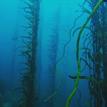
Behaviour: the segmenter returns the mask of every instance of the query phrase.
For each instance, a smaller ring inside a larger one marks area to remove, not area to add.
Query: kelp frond
[[[85,27],[86,27],[88,23],[93,16],[99,8],[103,3],[104,1],[103,0],[99,0],[93,9],[92,12],[87,19],[81,28],[78,35],[76,47],[76,53],[77,67],[78,71],[77,69],[77,77],[74,84],[74,87],[70,95],[68,96],[66,104],[66,107],[70,107],[72,100],[72,99],[76,93],[78,88],[80,78],[81,72],[81,67],[80,54],[80,43],[81,37]]]

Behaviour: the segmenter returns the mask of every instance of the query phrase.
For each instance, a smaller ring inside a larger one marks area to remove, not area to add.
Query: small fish
[[[100,84],[101,86],[105,83],[103,83],[103,79],[97,80],[97,79],[93,77],[83,76],[78,77],[82,80],[89,80],[97,84]],[[78,79],[77,78],[77,76],[73,76],[69,75],[69,79],[70,78],[74,80]]]
[[[81,79],[86,79],[86,80],[90,78],[91,77],[83,76],[78,77]],[[73,76],[69,75],[69,78],[73,79],[77,79],[77,76]]]

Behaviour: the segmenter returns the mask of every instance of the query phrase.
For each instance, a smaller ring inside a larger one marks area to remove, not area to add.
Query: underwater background
[[[0,107],[107,107],[107,4],[106,0],[0,0]]]

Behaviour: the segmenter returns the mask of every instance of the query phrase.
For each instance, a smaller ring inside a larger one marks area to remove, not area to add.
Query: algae
[[[81,73],[81,66],[80,53],[80,42],[82,35],[83,32],[88,23],[93,16],[99,8],[103,3],[104,1],[103,0],[99,0],[93,9],[91,13],[85,22],[82,26],[79,32],[77,40],[76,49],[76,53],[77,67],[77,79],[75,80],[74,87],[71,93],[68,97],[66,103],[66,107],[70,107],[72,100],[72,99],[75,95],[78,89],[79,82]]]

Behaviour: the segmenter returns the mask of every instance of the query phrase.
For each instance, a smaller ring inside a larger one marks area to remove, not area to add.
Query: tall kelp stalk
[[[89,51],[87,55],[88,55],[89,58],[92,62],[93,66],[93,70],[91,71],[90,72],[91,75],[90,76],[94,78],[97,81],[91,81],[90,79],[89,83],[91,98],[92,103],[92,107],[103,107],[103,98],[105,101],[105,107],[107,106],[107,84],[106,86],[107,78],[107,74],[106,67],[107,62],[106,60],[107,56],[106,52],[107,54],[107,39],[106,34],[107,34],[106,30],[107,26],[107,20],[106,22],[107,17],[106,10],[107,9],[105,3],[96,13],[92,19],[91,20],[91,26],[90,28],[92,36],[92,44],[93,50],[92,55],[90,51]],[[94,7],[97,2],[97,0],[90,2],[89,3],[92,9]]]
[[[88,58],[87,61],[85,58],[85,61],[89,68],[92,68],[88,71],[90,71],[90,75],[89,86],[91,102],[91,107],[103,107],[104,104],[102,103],[105,103],[105,107],[107,106],[107,87],[106,83],[107,81],[107,77],[106,72],[107,74],[106,68],[107,64],[106,60],[107,56],[106,52],[107,54],[107,38],[106,36],[107,32],[106,34],[107,23],[106,18],[107,20],[107,13],[106,15],[107,10],[106,6],[107,4],[104,4],[96,13],[92,19],[91,20],[91,25],[89,29],[90,29],[91,33],[91,38],[89,41],[89,35],[88,38],[89,43],[88,42],[86,48],[85,46],[85,51],[88,50],[88,52],[85,52],[85,53]],[[93,9],[97,2],[97,0],[96,1],[92,1],[88,2],[90,7]],[[89,49],[88,45],[91,44],[91,49]],[[93,51],[92,49],[93,47]],[[90,62],[91,60],[91,64]],[[94,66],[91,66],[92,65]]]
[[[93,77],[97,80],[95,81],[100,81],[102,77],[101,78],[102,74],[101,76],[102,71],[101,67],[102,61],[101,57],[102,43],[102,39],[101,35],[102,37],[101,31],[102,33],[101,28],[101,23],[100,18],[101,20],[100,10],[99,10],[92,19],[91,21],[92,23],[92,28],[91,26],[92,31],[93,41],[93,54],[92,56],[94,61],[93,62],[93,72],[92,77]],[[101,90],[102,92],[100,84],[90,81],[90,87],[91,91],[90,91],[93,96],[94,105],[92,106],[97,107],[102,107],[102,100],[103,102],[102,98],[102,95]],[[96,0],[91,4],[92,8],[93,8],[97,1],[98,0]]]
[[[27,20],[27,26],[25,23],[24,27],[25,25],[24,29],[25,28],[26,35],[22,36],[23,42],[24,48],[23,46],[22,55],[25,59],[24,65],[25,67],[23,74],[22,72],[21,83],[21,88],[22,92],[21,93],[22,95],[20,101],[21,99],[19,106],[20,107],[33,107],[37,105],[38,96],[37,95],[37,89],[36,82],[34,82],[38,80],[36,80],[37,74],[37,47],[38,31],[39,14],[39,10],[40,2],[39,0],[25,0],[24,3],[25,7],[24,8],[24,14],[26,15],[24,15],[26,22]]]
[[[82,25],[78,34],[76,48],[76,54],[77,68],[77,75],[74,85],[74,87],[70,95],[68,96],[66,104],[66,107],[70,107],[72,100],[72,99],[75,95],[78,89],[79,82],[81,74],[82,69],[81,65],[81,61],[80,50],[81,52],[80,47],[80,41],[82,37],[84,29],[86,28],[88,23],[97,11],[99,8],[104,2],[103,0],[98,0],[96,4],[92,10],[92,12],[91,12],[86,20],[83,25]]]
[[[105,107],[107,107],[107,4],[103,5],[103,6],[101,10],[101,16],[102,24],[101,22],[102,26],[102,30],[101,28],[102,32],[102,40],[101,38],[102,42],[102,54],[103,52],[102,56],[103,70],[102,68],[103,73],[103,77],[104,81],[103,79],[102,90],[102,95],[104,99],[105,103]]]
[[[48,107],[49,106],[54,107],[55,101],[56,92],[55,87],[56,83],[55,85],[56,77],[56,73],[57,59],[58,46],[59,36],[59,22],[60,12],[58,7],[58,10],[55,11],[55,14],[53,14],[52,21],[53,21],[51,26],[51,30],[49,36],[49,42],[48,46],[49,44],[48,53],[48,58],[49,62],[48,65],[48,69],[49,75],[48,73],[49,77],[49,83],[47,87],[48,87],[48,91],[47,96],[48,96],[45,100],[45,104],[46,102]]]

